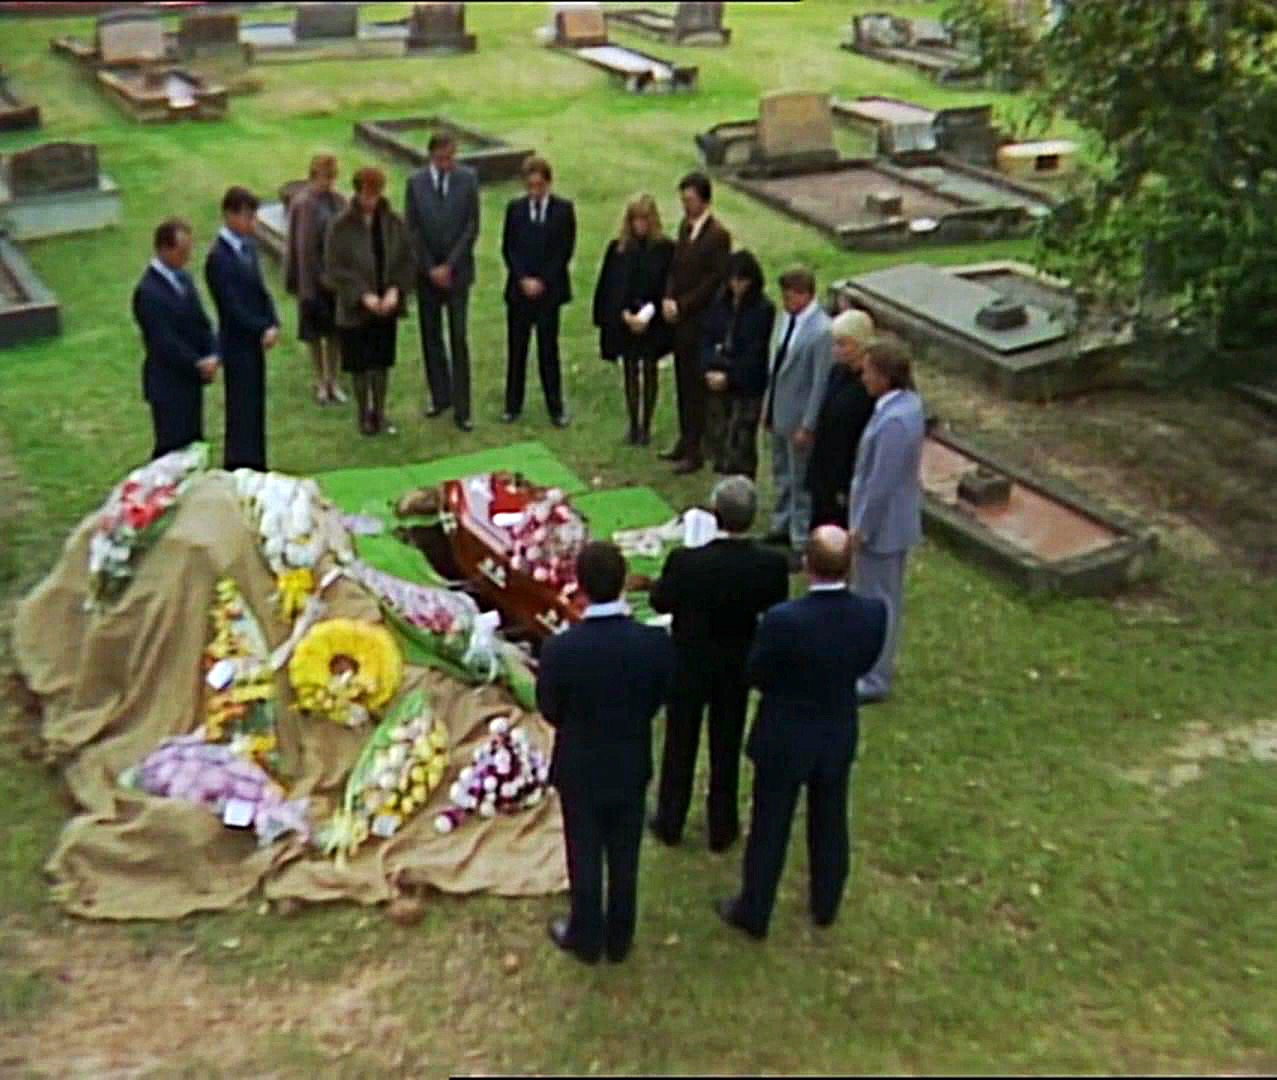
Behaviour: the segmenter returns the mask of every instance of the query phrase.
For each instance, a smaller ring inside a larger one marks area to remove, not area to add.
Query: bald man
[[[834,921],[850,867],[848,824],[849,778],[857,747],[857,680],[871,669],[882,649],[887,632],[887,607],[881,599],[860,597],[846,588],[852,557],[851,537],[838,526],[823,526],[813,531],[803,558],[810,588],[804,597],[771,607],[760,623],[748,664],[749,682],[763,694],[745,752],[755,764],[752,816],[744,859],[742,888],[737,896],[719,901],[714,907],[725,922],[758,940],[766,936],[784,861],[795,807],[802,787],[807,789],[807,835],[810,875],[809,910],[814,924],[827,927]]]
[[[838,314],[831,326],[834,366],[830,373],[817,421],[805,481],[812,503],[811,524],[813,528],[827,523],[847,527],[849,514],[848,497],[860,439],[873,414],[874,402],[860,376],[865,348],[876,332],[872,317],[863,310],[851,309]]]

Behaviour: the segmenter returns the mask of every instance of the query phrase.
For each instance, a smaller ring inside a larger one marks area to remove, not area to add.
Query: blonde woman
[[[609,362],[622,361],[628,422],[627,445],[649,445],[652,418],[658,394],[658,360],[671,350],[671,329],[662,317],[661,304],[675,245],[664,236],[660,215],[653,197],[641,193],[626,205],[617,237],[610,241],[605,253],[594,294],[593,323],[599,328],[601,357]]]
[[[286,290],[298,300],[298,338],[309,345],[314,371],[314,395],[319,405],[347,402],[347,396],[337,383],[338,341],[333,297],[322,281],[325,237],[329,223],[346,208],[347,200],[333,189],[338,173],[337,159],[328,153],[312,157],[308,174],[308,185],[293,198],[289,205],[284,269]]]

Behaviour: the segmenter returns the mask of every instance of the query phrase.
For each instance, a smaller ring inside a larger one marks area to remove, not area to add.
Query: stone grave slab
[[[142,123],[174,122],[186,119],[201,120],[215,120],[224,118],[228,107],[228,92],[225,87],[182,68],[164,66],[143,68],[100,68],[96,75],[98,85],[105,95],[132,119]]]
[[[358,34],[358,5],[351,3],[302,3],[297,8],[294,21],[294,32],[298,42],[321,38],[355,38]]]
[[[796,91],[768,93],[760,99],[758,127],[758,146],[764,161],[791,157],[823,156],[836,158],[829,94]]]
[[[105,64],[130,64],[155,62],[164,59],[166,50],[162,21],[154,12],[130,10],[101,16],[97,25],[97,50],[99,60]]]
[[[0,349],[33,340],[60,333],[60,312],[56,297],[34,271],[19,248],[4,236],[0,234]]]
[[[98,170],[96,148],[90,144],[51,143],[0,158],[0,227],[16,241],[99,229],[119,223],[121,211],[120,193],[112,180]]]
[[[40,112],[38,106],[22,98],[11,86],[6,75],[0,70],[0,130],[16,130],[36,127],[40,126]]]
[[[605,12],[606,19],[620,28],[672,44],[720,46],[729,44],[731,31],[722,26],[723,2],[679,2],[672,13],[644,7],[612,9]]]
[[[353,133],[355,141],[383,153],[391,159],[414,168],[425,167],[429,161],[427,146],[429,135],[435,132],[451,133],[458,143],[457,161],[475,170],[481,183],[514,179],[519,176],[523,161],[534,153],[533,147],[513,145],[499,138],[475,130],[439,116],[428,115],[393,119],[356,122]]]

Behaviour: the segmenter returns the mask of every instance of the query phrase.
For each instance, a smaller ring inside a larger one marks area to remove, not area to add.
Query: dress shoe
[[[714,902],[713,906],[720,919],[727,925],[744,933],[751,938],[757,941],[765,939],[765,933],[761,934],[747,928],[738,920],[736,899],[728,897]]]
[[[507,424],[515,423],[519,419],[520,413],[507,411],[501,415],[501,422]]]
[[[571,942],[569,933],[570,919],[566,916],[558,916],[550,920],[547,927],[548,935],[553,943],[560,949],[575,957],[579,961],[586,964],[593,964],[597,962],[597,957],[588,957],[581,954]]]
[[[709,847],[710,853],[719,854],[729,851],[735,844],[739,834],[737,833],[725,840],[711,840]]]
[[[550,417],[553,426],[560,429],[564,429],[570,426],[571,418],[566,412]]]
[[[672,471],[676,475],[688,475],[698,472],[703,466],[703,462],[693,459],[685,459],[676,463]]]
[[[606,953],[608,961],[615,964],[622,963],[628,956],[631,948],[628,944],[624,949],[614,950],[609,948]]]
[[[456,425],[458,429],[464,432],[468,432],[472,431],[474,426],[472,421],[468,418],[458,418],[456,421]]]
[[[677,445],[669,450],[661,452],[657,455],[660,460],[674,462],[683,460],[684,455],[681,447]]]
[[[664,829],[658,816],[654,814],[648,818],[647,825],[649,831],[655,839],[664,845],[672,847],[677,846],[680,841],[678,838],[670,838]]]
[[[637,444],[641,446],[646,446],[650,445],[650,432],[646,429],[640,429],[638,436],[638,440]]]
[[[433,419],[439,417],[451,407],[448,405],[432,405],[423,409],[423,415],[427,418]]]
[[[836,916],[822,917],[818,917],[812,914],[812,922],[815,927],[822,929],[828,929],[834,924]]]
[[[857,701],[859,706],[866,706],[884,703],[887,699],[887,695],[883,694],[878,694],[866,693],[857,691]]]

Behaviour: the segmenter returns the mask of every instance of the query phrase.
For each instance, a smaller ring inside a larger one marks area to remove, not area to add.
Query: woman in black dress
[[[348,208],[331,222],[325,242],[324,280],[336,297],[336,321],[340,339],[343,370],[352,375],[358,423],[362,434],[396,433],[395,427],[386,421],[385,410],[389,368],[394,364],[398,319],[406,313],[406,299],[415,279],[415,261],[405,225],[384,197],[386,175],[377,168],[361,168],[354,176],[355,197]]]
[[[701,357],[707,387],[706,450],[716,471],[722,474],[742,474],[754,479],[757,471],[757,435],[768,378],[768,354],[775,316],[775,305],[765,296],[762,270],[755,256],[745,249],[730,255],[725,284],[706,316],[702,328]]]
[[[860,438],[873,413],[874,403],[861,379],[864,350],[874,336],[875,328],[871,315],[858,309],[850,309],[839,314],[832,322],[835,365],[830,372],[814,435],[805,484],[812,498],[811,528],[831,523],[848,529],[848,499]]]
[[[658,394],[658,361],[672,348],[671,332],[660,311],[675,245],[664,236],[658,208],[652,196],[644,194],[632,199],[626,207],[618,235],[607,247],[594,293],[593,322],[600,330],[600,352],[603,359],[614,362],[619,356],[623,364],[625,396],[629,424],[625,442],[630,445],[649,445],[652,418]]]

